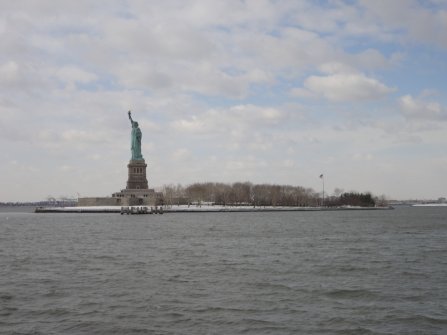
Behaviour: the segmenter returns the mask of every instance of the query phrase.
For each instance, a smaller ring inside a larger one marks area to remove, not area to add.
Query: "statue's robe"
[[[141,145],[142,133],[139,127],[137,128],[133,127],[132,129],[131,136],[131,142],[132,160],[142,160],[143,158],[142,154],[141,153]]]

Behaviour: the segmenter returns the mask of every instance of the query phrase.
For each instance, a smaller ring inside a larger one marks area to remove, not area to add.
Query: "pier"
[[[126,215],[145,214],[162,214],[164,213],[163,208],[162,206],[158,207],[156,205],[155,209],[154,207],[141,206],[136,207],[132,206],[127,206],[129,207],[121,207],[120,213],[121,215],[128,214]]]

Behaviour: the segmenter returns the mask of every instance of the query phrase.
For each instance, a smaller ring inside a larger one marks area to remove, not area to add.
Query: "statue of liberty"
[[[132,120],[131,113],[129,110],[128,115],[132,125],[131,138],[131,151],[132,155],[131,160],[144,160],[142,155],[141,152],[141,145],[142,133],[139,127],[138,122]]]

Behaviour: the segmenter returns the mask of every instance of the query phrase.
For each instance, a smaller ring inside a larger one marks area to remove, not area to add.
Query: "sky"
[[[447,195],[447,0],[354,0],[314,1],[248,0],[86,1],[0,1],[0,201],[38,201],[48,197],[109,196],[125,187],[130,156],[130,123],[126,112],[131,110],[143,133],[142,152],[148,166],[148,181],[151,188],[180,183],[250,181],[254,183],[289,184],[321,191],[323,173],[326,193],[330,196],[336,190],[368,192],[391,199],[436,199]]]

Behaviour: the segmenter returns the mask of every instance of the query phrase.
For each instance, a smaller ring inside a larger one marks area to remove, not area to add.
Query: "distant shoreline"
[[[335,211],[358,210],[386,210],[393,209],[393,207],[358,207],[354,206],[332,207],[308,207],[264,206],[255,207],[249,206],[193,206],[182,205],[178,206],[169,206],[163,207],[163,213],[208,213],[231,212],[284,212],[307,211]],[[121,206],[92,206],[90,207],[35,207],[35,213],[121,213]],[[131,206],[134,208],[138,208],[145,207],[150,209],[150,206]]]
[[[414,207],[447,207],[447,203],[427,203],[423,204],[414,204],[410,206]]]

